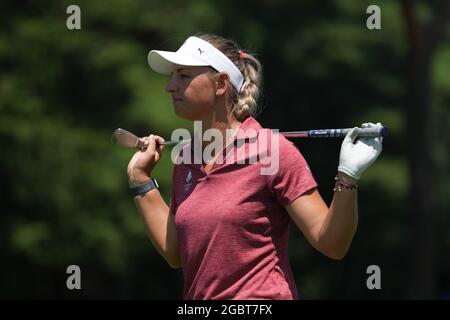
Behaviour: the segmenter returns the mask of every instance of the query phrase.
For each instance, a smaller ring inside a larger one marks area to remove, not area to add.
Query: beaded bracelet
[[[335,189],[334,187],[333,191],[341,191],[343,187],[344,188],[347,190],[357,190],[358,188],[358,184],[348,184],[342,181],[336,176],[335,179]],[[336,188],[336,184],[337,182],[337,186]]]

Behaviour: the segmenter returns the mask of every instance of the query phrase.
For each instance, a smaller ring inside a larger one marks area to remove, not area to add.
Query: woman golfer
[[[360,128],[354,127],[343,140],[336,176],[334,196],[329,208],[317,190],[317,184],[305,160],[295,145],[279,134],[277,140],[265,139],[271,143],[260,143],[270,130],[262,127],[255,119],[261,74],[261,65],[255,57],[243,51],[232,41],[213,35],[198,35],[187,39],[176,52],[151,50],[148,59],[150,66],[156,72],[171,76],[165,90],[172,95],[175,114],[184,119],[201,122],[203,130],[214,128],[224,136],[221,151],[197,162],[174,164],[172,193],[169,206],[164,201],[151,174],[162,155],[164,138],[154,135],[142,138],[147,144],[147,148],[138,150],[129,162],[128,175],[136,206],[143,218],[153,245],[173,268],[183,267],[184,279],[183,299],[299,299],[288,256],[288,225],[292,220],[313,247],[331,259],[342,259],[348,250],[357,226],[357,183],[363,171],[375,161],[382,149],[382,138],[362,138],[356,141]],[[241,154],[247,161],[251,156],[251,144],[256,144],[270,154],[279,156],[277,168],[269,174],[263,174],[261,161],[248,161],[244,164],[228,160],[227,155]],[[195,137],[179,152],[178,160],[195,151]],[[201,141],[198,145],[202,152],[208,144]],[[364,123],[362,127],[380,126],[382,124]]]

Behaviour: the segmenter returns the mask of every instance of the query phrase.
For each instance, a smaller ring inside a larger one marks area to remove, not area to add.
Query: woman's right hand
[[[146,182],[149,178],[152,171],[161,158],[164,147],[164,141],[165,141],[162,137],[151,134],[150,136],[141,138],[141,139],[147,147],[145,148],[140,148],[133,156],[128,165],[127,171],[129,179],[130,185],[135,185],[140,184]],[[156,143],[158,140],[158,144]]]

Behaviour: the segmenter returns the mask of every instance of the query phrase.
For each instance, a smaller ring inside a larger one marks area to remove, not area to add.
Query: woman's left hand
[[[342,143],[341,147],[338,171],[342,172],[355,179],[359,180],[362,174],[378,157],[382,150],[382,143],[383,137],[360,137],[355,144],[354,142],[359,133],[360,129],[361,128],[355,127],[347,134]],[[377,126],[382,126],[381,123],[374,124],[369,122],[362,124],[362,128],[367,128]]]

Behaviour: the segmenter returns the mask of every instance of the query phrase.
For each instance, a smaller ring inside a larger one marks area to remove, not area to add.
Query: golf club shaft
[[[324,129],[314,130],[300,131],[282,132],[278,132],[287,138],[336,138],[345,137],[352,128],[344,128],[342,129]],[[388,128],[384,126],[376,126],[378,127],[361,128],[358,137],[384,137],[388,135]],[[165,141],[163,145],[174,145],[180,143],[188,143],[192,140],[188,139],[187,140],[173,141]]]

